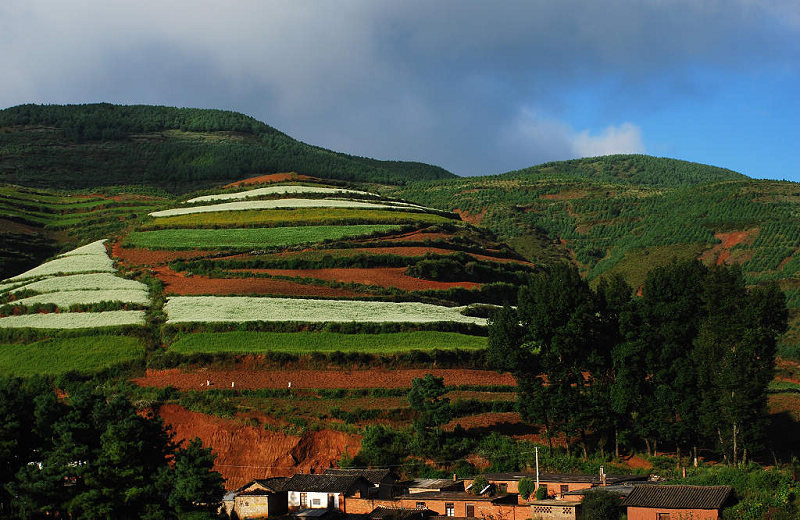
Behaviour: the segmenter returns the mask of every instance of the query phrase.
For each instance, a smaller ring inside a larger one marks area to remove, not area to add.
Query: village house
[[[573,474],[539,473],[539,485],[547,490],[549,499],[563,499],[580,500],[583,496],[573,492],[592,488],[619,485],[625,483],[646,481],[649,477],[640,475],[611,475],[600,472],[596,474]],[[498,494],[519,492],[519,480],[526,478],[535,483],[537,479],[535,472],[520,472],[516,473],[488,473],[483,475],[489,483],[495,485]],[[465,483],[469,488],[474,480],[466,480]]]
[[[505,520],[525,520],[530,518],[530,506],[518,504],[518,494],[507,494],[500,496],[490,494],[474,495],[466,492],[462,489],[455,491],[427,491],[404,494],[389,500],[363,499],[348,499],[348,513],[356,513],[367,514],[379,508],[384,508],[392,510],[420,510],[431,511],[434,516],[465,518],[501,518]]]
[[[575,520],[580,518],[581,505],[581,501],[559,500],[548,499],[536,501],[530,505],[531,520]]]
[[[283,477],[271,478],[254,480],[232,492],[226,494],[223,500],[223,506],[225,513],[229,516],[241,519],[262,518],[281,515],[287,513],[287,494],[282,485],[287,479]]]
[[[405,493],[410,494],[432,492],[455,491],[465,491],[465,482],[462,480],[458,480],[454,475],[454,479],[419,479],[403,483],[402,487]]]
[[[370,481],[373,487],[369,489],[368,496],[372,498],[390,498],[400,493],[399,488],[396,484],[399,478],[389,469],[351,469],[329,468],[322,473],[326,475],[351,476],[360,476]]]
[[[677,485],[637,485],[623,503],[627,510],[627,520],[718,520],[722,509],[733,500],[733,489],[729,486],[699,486]]]
[[[287,504],[289,512],[304,509],[334,509],[348,513],[346,505],[348,498],[368,498],[370,489],[374,486],[371,482],[362,476],[352,475],[296,474],[283,483],[283,488],[287,493]]]

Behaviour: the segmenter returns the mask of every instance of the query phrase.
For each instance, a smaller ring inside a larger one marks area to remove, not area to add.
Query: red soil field
[[[218,253],[218,251],[205,251],[201,250],[191,251],[159,251],[137,248],[125,248],[121,247],[120,243],[116,242],[112,248],[112,257],[119,259],[129,265],[147,265],[154,266],[161,265],[182,258],[187,259],[200,257]]]
[[[305,253],[314,252],[324,255],[324,254],[348,256],[353,252],[357,254],[365,253],[368,254],[389,254],[401,256],[423,256],[427,253],[445,255],[450,255],[456,253],[457,251],[442,248],[421,246],[388,246],[386,247],[374,247],[339,249],[317,249],[309,248],[297,251],[288,251],[260,256],[251,255],[246,253],[214,258],[213,260],[246,259],[259,258],[289,258],[299,256]],[[534,265],[531,263],[523,260],[519,260],[511,258],[502,258],[471,253],[466,253],[475,258],[481,260],[502,263],[511,262],[528,265]]]
[[[290,180],[318,180],[316,178],[304,175],[300,175],[295,173],[276,173],[248,178],[225,185],[224,188],[231,188],[261,184],[266,184]]]
[[[438,377],[444,377],[444,383],[449,386],[462,385],[515,385],[516,381],[511,374],[485,370],[461,369],[403,369],[391,370],[380,368],[373,368],[365,370],[310,370],[300,369],[268,370],[246,369],[202,369],[195,371],[184,372],[179,369],[157,370],[148,369],[145,377],[131,379],[134,383],[140,386],[166,387],[171,386],[183,390],[202,390],[217,388],[230,388],[231,382],[235,382],[236,389],[287,388],[289,381],[295,389],[341,388],[410,388],[412,379],[421,378],[430,373]],[[212,383],[210,387],[204,386],[207,380]]]
[[[309,278],[346,283],[355,283],[385,287],[394,287],[405,291],[428,290],[444,290],[456,287],[462,287],[468,289],[479,287],[480,283],[470,282],[443,282],[424,280],[405,275],[406,268],[400,267],[398,268],[355,268],[303,269],[266,269],[234,270],[234,272],[242,271],[249,272],[263,273],[275,276],[281,276]]]
[[[175,440],[181,443],[199,436],[205,447],[210,447],[217,456],[214,467],[226,480],[225,487],[230,491],[254,479],[275,476],[289,476],[297,472],[320,472],[337,462],[346,449],[352,455],[360,450],[360,437],[344,433],[326,430],[306,433],[301,437],[289,436],[279,432],[273,432],[235,420],[229,420],[189,411],[177,405],[166,405],[161,407],[158,414],[175,433]]]
[[[443,427],[450,432],[458,425],[467,430],[479,430],[488,432],[495,432],[516,438],[547,445],[547,439],[544,429],[524,423],[517,412],[489,412],[455,419]],[[553,446],[566,447],[566,437],[562,435],[552,437]]]
[[[290,296],[316,296],[349,298],[362,297],[371,293],[360,292],[344,289],[334,288],[322,285],[302,284],[285,280],[266,278],[213,278],[202,276],[196,276],[187,277],[165,266],[154,269],[155,274],[164,284],[164,290],[166,295],[202,295],[206,294],[223,295],[231,295],[266,294]]]
[[[473,225],[479,225],[483,219],[486,213],[485,209],[479,213],[475,214],[471,214],[465,211],[458,209],[452,210],[459,215],[463,221]]]
[[[714,236],[722,242],[716,245],[702,253],[698,259],[701,261],[708,263],[714,262],[718,265],[730,264],[730,260],[731,254],[730,249],[742,243],[752,243],[759,231],[759,227],[743,231],[736,231],[721,233],[716,233]],[[739,258],[738,262],[744,262],[747,258]]]

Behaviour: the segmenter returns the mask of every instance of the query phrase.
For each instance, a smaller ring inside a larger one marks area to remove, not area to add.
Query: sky
[[[225,0],[118,1],[98,0],[2,0],[0,10],[0,108],[26,103],[83,103],[102,102],[228,109],[248,114],[304,142],[352,154],[392,160],[415,160],[439,165],[459,175],[485,175],[519,169],[549,161],[617,153],[644,153],[722,166],[756,177],[800,181],[797,154],[800,146],[800,4],[797,0],[511,0],[500,2],[465,0]]]

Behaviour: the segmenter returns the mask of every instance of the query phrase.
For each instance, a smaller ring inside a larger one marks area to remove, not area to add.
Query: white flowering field
[[[377,209],[396,208],[401,207],[407,211],[411,209],[425,211],[426,209],[420,206],[409,205],[386,202],[377,203],[343,199],[285,199],[254,201],[241,201],[201,206],[168,209],[151,213],[152,217],[163,217],[183,215],[197,213],[246,210],[283,209],[296,208],[356,208]]]
[[[53,304],[60,308],[64,309],[69,308],[71,305],[82,304],[88,305],[108,301],[145,305],[149,302],[147,290],[135,289],[122,289],[120,290],[74,290],[54,292],[36,295],[24,298],[14,301],[15,305],[31,306],[37,304]]]
[[[58,256],[60,256],[89,255],[98,255],[107,256],[107,251],[104,244],[106,240],[99,240],[83,246],[82,246],[70,251]]]
[[[145,311],[106,311],[104,312],[64,313],[32,314],[0,318],[0,328],[28,328],[51,329],[71,329],[107,327],[129,325],[143,325],[145,321]]]
[[[122,290],[138,290],[146,293],[148,289],[146,285],[138,281],[121,278],[111,273],[93,273],[89,274],[80,274],[50,277],[23,285],[17,284],[17,291],[28,290],[40,293],[45,293],[62,291],[101,290],[107,291]],[[0,293],[4,292],[4,288],[0,287]]]
[[[15,281],[46,276],[61,273],[67,274],[95,272],[114,272],[113,263],[107,253],[102,241],[98,241],[63,254],[53,260],[44,263],[30,270],[4,281]]]
[[[367,322],[374,323],[387,322],[410,323],[445,322],[472,323],[479,325],[486,325],[487,319],[462,315],[461,311],[465,307],[448,307],[412,302],[386,302],[335,300],[324,300],[253,297],[178,296],[169,298],[165,306],[169,323],[190,322],[236,322],[259,321],[326,322]]]
[[[378,195],[363,191],[336,188],[332,188],[312,186],[290,185],[280,185],[260,188],[232,193],[225,193],[209,195],[198,197],[185,201],[185,203],[194,203],[211,201],[232,200],[237,200],[268,195],[285,194],[310,193],[323,194],[353,194],[373,196],[378,196]]]

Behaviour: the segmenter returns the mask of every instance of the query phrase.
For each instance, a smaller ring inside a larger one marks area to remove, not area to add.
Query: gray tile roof
[[[361,476],[355,475],[344,476],[336,475],[314,474],[296,474],[282,484],[282,489],[286,491],[339,493],[345,494],[354,489],[361,480],[367,487],[372,485],[368,480]]]
[[[323,474],[326,475],[353,476],[361,476],[369,480],[372,484],[377,485],[387,480],[394,480],[392,472],[390,469],[362,469],[340,468],[327,468]]]
[[[732,494],[732,488],[728,486],[700,486],[678,485],[645,485],[636,486],[629,496],[624,500],[623,505],[627,507],[638,507],[672,509],[720,509]]]

